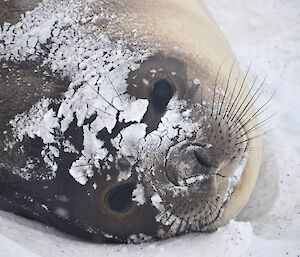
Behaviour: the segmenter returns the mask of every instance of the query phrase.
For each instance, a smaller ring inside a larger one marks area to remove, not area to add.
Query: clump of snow
[[[193,81],[194,84],[196,85],[200,85],[201,83],[200,79],[199,78],[195,78]]]
[[[137,234],[139,235],[130,235],[127,242],[130,243],[135,243],[148,242],[153,238],[150,236],[148,236],[142,233]]]
[[[47,166],[51,168],[53,172],[56,172],[58,168],[58,166],[55,159],[59,157],[59,151],[57,147],[52,145],[48,145],[50,144],[47,145],[46,144],[41,152],[41,156],[42,156],[44,161]]]
[[[99,160],[103,160],[108,154],[107,149],[103,148],[104,142],[97,138],[97,133],[91,132],[88,125],[83,125],[83,136],[84,134],[83,145],[82,156],[77,160],[73,163],[69,171],[72,177],[78,182],[84,186],[88,180],[88,178],[93,176],[94,174],[93,168],[94,166],[99,168]]]
[[[160,196],[158,195],[160,194],[155,193],[150,199],[153,206],[157,208],[159,210],[163,211],[165,209],[163,205],[162,204],[162,200]]]
[[[188,184],[192,184],[198,181],[201,181],[206,178],[206,176],[202,174],[200,175],[191,177],[186,179],[185,182]]]
[[[135,189],[133,191],[132,196],[132,200],[138,203],[136,204],[139,205],[139,206],[145,204],[146,201],[145,196],[144,188],[142,184],[137,184]]]
[[[46,99],[42,99],[27,112],[21,114],[17,114],[14,119],[10,121],[10,125],[11,125],[16,137],[20,141],[22,141],[25,135],[29,136],[31,138],[40,137],[43,141],[44,144],[49,144],[54,142],[54,130],[59,127],[58,120],[53,109],[49,109],[49,106],[52,100]]]
[[[79,159],[72,163],[72,165],[70,169],[69,170],[70,175],[79,183],[84,186],[87,182],[89,177],[92,177],[94,174],[94,172],[92,168],[92,164],[83,156],[82,155]]]
[[[127,127],[122,130],[121,131],[116,138],[112,140],[113,145],[118,149],[119,149],[122,154],[126,156],[132,156],[136,157],[137,155],[137,146],[141,140],[145,137],[147,125],[143,123],[136,123],[138,124],[133,124],[128,127]]]
[[[77,153],[78,155],[78,152],[75,147],[69,140],[64,140],[66,141],[63,141],[64,152],[73,153]]]
[[[117,179],[118,182],[122,182],[121,181],[129,179],[131,177],[132,173],[130,169],[126,170],[125,171],[123,170],[120,171]]]
[[[126,122],[134,122],[132,121],[140,122],[142,119],[147,110],[147,109],[149,102],[147,99],[139,99],[135,101],[128,104],[128,105],[125,109],[120,115],[120,121],[124,120]]]

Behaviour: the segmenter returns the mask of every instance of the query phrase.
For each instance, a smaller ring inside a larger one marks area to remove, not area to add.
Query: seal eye
[[[134,189],[134,185],[131,183],[126,183],[128,184],[123,184],[116,187],[107,193],[106,198],[106,202],[110,209],[116,212],[121,213],[127,212],[130,208],[132,203],[132,193]]]
[[[151,101],[156,111],[161,112],[165,111],[167,105],[174,94],[175,93],[175,89],[173,85],[169,80],[165,79],[159,79],[154,82],[151,89],[150,96]]]

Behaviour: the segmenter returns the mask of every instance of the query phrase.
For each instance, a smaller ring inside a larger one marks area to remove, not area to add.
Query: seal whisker
[[[267,105],[269,101],[268,99],[268,102],[267,102],[253,114],[248,118],[247,118],[245,122],[242,123],[241,120],[238,120],[237,123],[241,123],[242,125],[240,127],[236,127],[232,132],[232,133],[236,132],[236,133],[245,128],[245,126],[246,126],[253,120],[261,115],[268,110],[269,106],[265,106]]]
[[[173,235],[176,235],[178,230],[179,225],[177,225],[177,228],[176,226],[175,231],[172,230],[174,230],[173,226],[178,217],[177,216],[173,214],[173,216],[175,216],[173,221],[172,221],[170,225],[167,226],[169,226],[166,232],[164,233],[169,237]],[[171,233],[174,232],[176,233]],[[170,235],[169,233],[170,231]]]
[[[210,216],[211,218],[211,212],[209,209],[209,214],[204,216],[202,219],[202,216],[200,220],[199,218],[196,223],[197,223],[197,227],[198,231],[201,231],[205,225],[209,223],[208,220]],[[210,210],[209,204],[208,206],[208,202],[205,207],[209,208]]]
[[[218,227],[220,227],[221,224],[225,224],[224,223],[221,213],[222,209],[222,206],[221,208],[217,208],[217,205],[215,204],[211,207],[212,209],[213,214],[214,212],[214,217],[211,223],[213,226],[215,231]]]
[[[245,83],[249,73],[250,72],[251,64],[250,64],[243,79],[242,83],[236,96],[229,109],[228,114],[230,115],[232,113],[232,109],[235,105],[236,103],[238,104],[237,100],[238,100],[242,90],[246,83]]]
[[[237,77],[236,79],[236,83],[235,81],[234,87],[231,94],[230,98],[228,102],[228,104],[223,116],[223,120],[225,117],[226,116],[228,116],[228,112],[231,102],[232,104],[232,99],[234,95],[239,79],[240,75],[240,72],[239,72]]]
[[[215,205],[211,206],[208,206],[209,212],[209,214],[205,216],[207,222],[204,225],[202,229],[203,231],[207,231],[208,227],[211,226],[212,226],[212,230],[216,230],[217,226],[216,222],[217,216],[217,212],[215,210]],[[209,218],[209,222],[208,220]]]
[[[269,130],[264,132],[250,138],[248,138],[242,141],[236,143],[235,145],[237,145],[247,142],[252,141],[252,140],[262,136],[268,134],[272,131],[274,130],[272,129]]]
[[[219,114],[220,101],[222,97],[223,88],[223,84],[225,83],[225,78],[223,78],[224,82],[223,80],[220,84],[220,87],[218,89],[219,92],[217,92],[218,94],[218,100],[216,105],[217,105],[215,113],[215,119],[216,121]]]
[[[82,100],[78,99],[80,101],[83,103],[84,103],[91,107],[95,108],[95,109],[104,113],[110,116],[115,116],[113,114],[109,113],[106,111],[94,106],[95,105],[91,105],[90,103],[83,102]],[[106,117],[101,117],[104,119],[109,119]]]
[[[226,96],[228,91],[229,84],[231,77],[232,73],[236,60],[235,58],[231,66],[229,74],[227,81],[227,83],[224,95],[219,109],[218,114],[221,115],[221,112],[224,102]]]
[[[244,134],[238,135],[240,136],[236,138],[239,139],[246,135],[248,135],[252,132],[258,129],[267,123],[270,119],[276,115],[276,113],[274,113],[262,121],[253,126],[243,133]]]
[[[270,107],[266,105],[269,104],[269,103],[273,98],[275,94],[275,91],[271,96],[260,108],[256,110],[254,114],[253,114],[249,117],[247,117],[245,123],[244,121],[242,127],[244,128],[247,124],[260,115],[264,112]],[[242,117],[236,122],[241,122],[241,119],[244,117]]]
[[[188,218],[185,224],[183,229],[184,233],[187,233],[189,230],[188,231],[189,227],[189,223],[191,218],[189,215]]]
[[[108,79],[109,80],[111,85],[118,97],[123,107],[124,107],[124,105],[119,93],[113,84],[113,83],[110,78],[108,74],[109,73],[105,73],[105,75]]]
[[[262,88],[264,84],[265,80],[265,78],[261,84],[251,97],[247,103],[245,105],[242,111],[239,114],[240,109],[244,104],[246,100],[247,97],[249,96],[252,89],[256,81],[257,77],[256,78],[253,84],[244,100],[241,104],[237,111],[233,116],[230,121],[233,121],[233,119],[236,119],[236,116],[239,115],[237,118],[241,117],[242,117],[246,114],[247,114],[250,109],[251,111],[251,108],[256,102],[260,97],[263,91]],[[249,106],[250,104],[250,108]]]
[[[247,99],[252,91],[253,87],[254,87],[257,80],[257,76],[256,76],[250,88],[244,97],[242,97],[242,94],[234,109],[232,113],[231,114],[230,116],[229,114],[228,120],[231,121],[235,118],[241,109]],[[259,87],[258,89],[255,93],[259,91],[260,89]],[[241,101],[243,102],[239,103],[242,98],[244,99]],[[251,98],[249,102],[251,102]],[[262,83],[261,87],[263,85]]]
[[[214,84],[215,84],[214,87],[213,100],[212,105],[211,116],[213,116],[214,112],[215,99],[216,95],[216,91],[218,83],[217,83],[220,72],[223,65],[226,59],[227,58],[224,58],[217,72],[216,77]]]
[[[100,91],[98,91],[92,86],[87,82],[86,82],[89,87],[94,91],[108,104],[114,109],[119,112],[119,110],[111,103],[103,96],[98,92]]]
[[[168,228],[164,233],[167,237],[171,236],[169,235],[168,234],[172,226],[176,220],[177,217],[173,212],[179,208],[183,206],[184,206],[185,203],[182,204],[178,203],[180,204],[175,205],[177,206],[171,207],[166,211],[163,213],[166,214],[167,212],[171,212],[170,213],[167,219],[168,220],[166,220],[162,222],[166,225],[164,226],[168,226]],[[175,217],[173,221],[172,220],[171,224],[167,224],[168,222],[171,218],[171,217]]]
[[[173,208],[176,208],[172,206],[171,205],[168,209],[159,214],[158,220],[164,222],[162,223],[167,223],[170,218],[171,217],[173,213],[172,212]],[[166,215],[168,212],[170,212],[169,216],[168,214],[167,216],[167,220],[166,220],[163,221],[163,220],[165,214]]]
[[[216,230],[219,225],[218,222],[219,224],[218,216],[218,212],[216,206],[217,205],[214,205],[210,207],[209,208],[211,214],[209,215],[211,220],[207,225],[206,223],[206,227],[208,226],[212,226],[213,230]]]
[[[201,230],[203,227],[206,222],[207,224],[207,218],[209,217],[205,216],[204,215],[203,221],[204,219],[203,223],[201,219],[198,219],[197,222],[197,227],[198,231],[202,231]]]
[[[177,228],[176,234],[179,234],[180,231],[183,223],[185,221],[184,218],[179,218],[181,219],[180,223]],[[183,209],[186,205],[186,202],[183,207]]]
[[[245,111],[242,112],[244,112],[242,116],[240,113],[239,117],[235,118],[232,120],[232,124],[230,125],[230,129],[234,126],[238,124],[240,124],[242,125],[234,130],[239,129],[239,130],[245,127],[248,123],[246,125],[245,122],[243,120],[244,116],[245,118],[245,120],[249,121],[249,122],[263,113],[267,108],[267,107],[264,109],[260,111],[255,111],[255,113],[253,114],[250,113],[249,115],[251,115],[250,118],[248,117],[245,117],[248,113],[254,105],[255,103],[261,95],[263,91],[260,92],[260,93],[254,101],[250,104],[249,108]]]
[[[188,224],[187,222],[187,227],[185,228],[186,232],[189,232],[192,225],[192,223],[190,223],[190,218]]]
[[[252,152],[261,151],[262,149],[262,147],[252,147],[246,146],[245,149],[244,148],[240,148],[239,147],[239,151],[243,150],[244,149],[245,152],[247,151]]]
[[[241,113],[240,112],[240,117],[243,114],[242,118],[245,114],[247,114],[249,110],[250,110],[253,105],[254,107],[254,105],[261,96],[263,92],[263,87],[265,83],[266,77],[266,75],[258,88],[257,88],[252,96],[249,100],[248,102]],[[245,112],[244,114],[242,113]]]

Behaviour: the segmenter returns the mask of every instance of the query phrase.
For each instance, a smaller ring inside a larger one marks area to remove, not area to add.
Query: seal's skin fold
[[[34,1],[21,0],[0,3],[0,208],[47,224],[80,237],[95,241],[124,242],[140,242],[169,237],[194,231],[206,232],[215,230],[237,216],[246,203],[255,185],[260,165],[260,139],[256,137],[258,124],[256,119],[259,114],[254,107],[261,85],[247,87],[247,74],[243,75],[226,40],[201,1],[188,0],[118,1]]]

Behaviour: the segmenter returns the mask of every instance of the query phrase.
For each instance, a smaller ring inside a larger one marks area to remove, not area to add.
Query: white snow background
[[[271,107],[265,115],[267,117],[276,111],[276,115],[265,128],[273,130],[269,133],[263,136],[263,162],[259,179],[256,189],[247,206],[236,221],[232,221],[229,225],[211,234],[201,234],[197,233],[158,242],[136,245],[119,245],[95,244],[84,242],[36,222],[27,220],[5,212],[0,212],[0,257],[35,257],[86,256],[90,257],[97,256],[140,256],[147,257],[158,256],[213,257],[217,256],[244,257],[248,256],[259,257],[282,257],[286,256],[299,257],[300,253],[300,0],[295,0],[204,0],[230,43],[244,70],[251,62],[252,73],[262,78],[267,75],[265,86],[265,100],[276,90]]]

